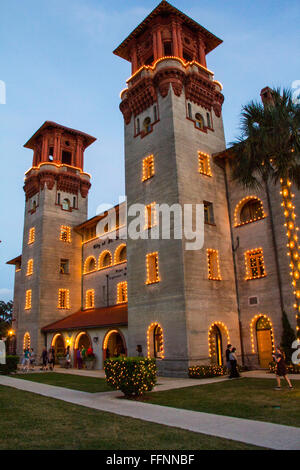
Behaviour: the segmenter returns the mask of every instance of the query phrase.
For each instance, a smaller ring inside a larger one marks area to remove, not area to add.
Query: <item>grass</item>
[[[282,382],[282,391],[274,391],[275,383],[275,376],[274,380],[266,379],[243,378],[241,379],[211,384],[160,392],[153,392],[147,396],[147,401],[154,404],[216,414],[269,422],[299,427],[300,425],[300,381],[293,381],[294,390],[288,390],[287,385]]]
[[[30,373],[13,375],[12,377],[25,380],[51,385],[92,393],[112,391],[112,390],[106,383],[105,378],[99,378],[80,376],[69,374],[65,374],[52,372],[44,373]]]
[[[257,447],[224,439],[191,432],[99,411],[40,396],[29,392],[20,391],[13,388],[0,386],[0,408],[1,416],[0,439],[0,450],[90,450],[242,450],[249,450],[258,449]]]

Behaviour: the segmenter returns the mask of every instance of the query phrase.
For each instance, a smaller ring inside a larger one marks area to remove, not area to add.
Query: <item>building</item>
[[[143,230],[148,231],[154,225],[156,204],[176,205],[203,204],[205,224],[204,248],[194,251],[185,250],[185,239],[124,239],[124,234],[133,217],[127,214],[125,205],[118,206],[115,219],[113,210],[87,220],[87,206],[90,178],[84,171],[84,150],[96,140],[87,134],[47,121],[24,146],[34,151],[32,168],[25,175],[26,202],[22,256],[8,262],[16,266],[14,310],[18,352],[30,344],[40,353],[43,346],[55,346],[57,352],[63,352],[69,344],[76,366],[76,351],[83,346],[92,346],[97,357],[97,367],[102,368],[105,357],[121,354],[136,355],[136,347],[141,344],[144,354],[158,358],[159,372],[166,375],[186,375],[189,365],[214,363],[223,364],[227,342],[236,345],[239,354],[247,365],[266,367],[270,360],[275,341],[280,340],[282,310],[286,311],[292,325],[296,328],[293,286],[290,275],[290,260],[286,253],[286,231],[280,187],[273,187],[261,192],[248,192],[231,181],[222,120],[222,86],[207,67],[206,55],[220,44],[221,40],[167,2],[163,0],[113,53],[132,63],[132,74],[121,94],[120,108],[125,122],[125,169],[127,205],[144,204],[150,221]],[[295,191],[294,203],[297,211],[300,200],[300,193]],[[270,89],[262,90],[262,98],[267,100]]]

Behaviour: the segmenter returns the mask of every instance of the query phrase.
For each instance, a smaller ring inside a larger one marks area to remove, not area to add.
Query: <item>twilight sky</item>
[[[94,176],[89,201],[89,217],[93,216],[101,202],[117,203],[119,195],[124,195],[123,137],[123,117],[119,110],[119,93],[125,86],[125,81],[130,75],[130,64],[113,55],[112,51],[150,12],[160,0],[113,0],[109,1],[95,0],[7,0],[1,4],[0,52],[1,56],[0,80],[5,81],[7,91],[6,104],[0,104],[0,151],[2,166],[0,205],[0,301],[12,298],[14,268],[4,263],[21,253],[24,209],[24,193],[22,188],[24,173],[31,165],[32,152],[22,146],[46,119],[92,134],[99,140],[86,151],[85,169]],[[290,87],[294,80],[300,80],[299,59],[300,29],[300,13],[299,0],[284,1],[279,0],[174,0],[171,3],[224,41],[222,45],[207,56],[208,68],[215,72],[215,79],[221,81],[224,87],[225,102],[223,108],[223,115],[227,143],[231,142],[238,134],[239,115],[242,104],[259,97],[260,91],[265,85]]]

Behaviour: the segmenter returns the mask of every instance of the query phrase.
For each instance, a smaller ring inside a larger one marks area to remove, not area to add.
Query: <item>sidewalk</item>
[[[106,412],[183,429],[198,433],[229,439],[275,450],[300,450],[300,428],[286,426],[263,422],[223,416],[168,407],[139,402],[118,399],[120,392],[114,392],[93,394],[42,384],[5,376],[0,376],[0,385],[7,386],[52,398]]]

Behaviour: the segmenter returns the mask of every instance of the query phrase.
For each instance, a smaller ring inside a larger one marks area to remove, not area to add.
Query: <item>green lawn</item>
[[[153,392],[148,395],[149,401],[154,404],[167,406],[236,417],[264,421],[300,427],[300,381],[293,381],[294,390],[288,390],[287,385],[282,383],[283,390],[279,391],[274,391],[275,383],[275,376],[274,380],[268,379],[259,379],[245,378],[206,385],[202,385],[174,390],[159,392]]]
[[[1,416],[0,439],[0,450],[8,449],[12,450],[61,450],[65,449],[72,450],[181,450],[218,450],[222,449],[245,450],[257,449],[257,447],[228,440],[204,435],[160,425],[98,411],[11,388],[0,386],[0,408]]]
[[[104,378],[98,378],[81,376],[69,374],[65,374],[52,372],[46,372],[44,373],[30,373],[13,375],[12,377],[46,384],[53,385],[76,390],[92,393],[112,391],[111,387],[108,387]]]

